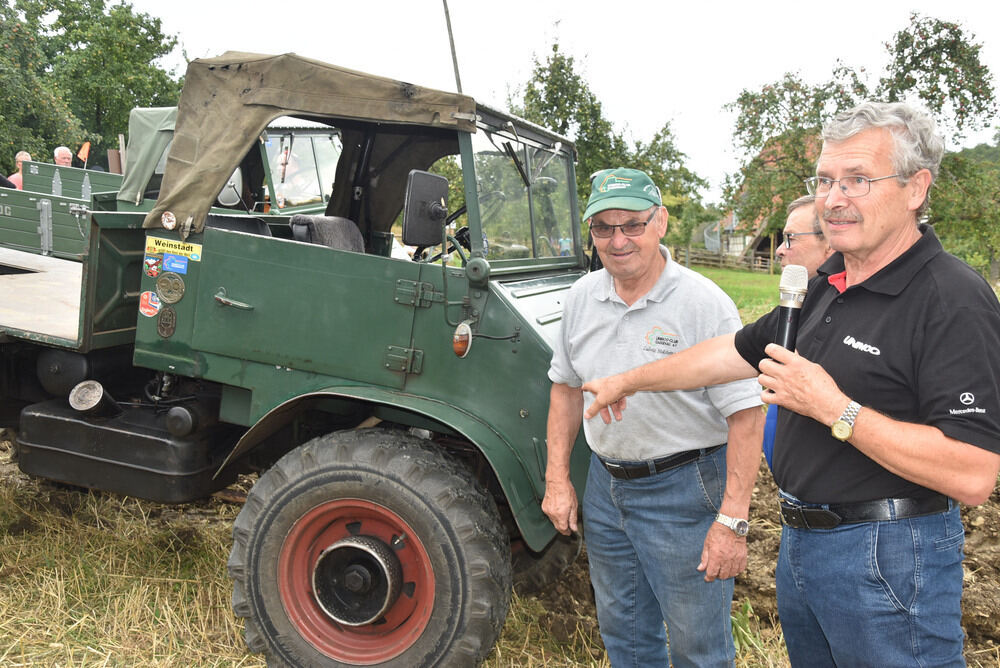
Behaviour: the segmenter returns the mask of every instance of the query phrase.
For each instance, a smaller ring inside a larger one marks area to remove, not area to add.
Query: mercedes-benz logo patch
[[[964,405],[971,405],[976,400],[973,394],[969,392],[965,392],[960,395],[960,402]]]

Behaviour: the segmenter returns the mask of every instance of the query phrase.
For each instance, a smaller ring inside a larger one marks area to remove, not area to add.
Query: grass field
[[[248,654],[243,642],[241,625],[230,609],[231,583],[225,571],[231,540],[231,524],[240,507],[215,500],[173,507],[100,493],[85,492],[27,478],[15,471],[8,442],[0,446],[0,592],[0,666],[264,666],[262,656]],[[548,613],[538,598],[516,598],[500,641],[486,665],[492,668],[607,667],[607,661],[593,634],[576,629],[557,637],[538,622]],[[745,322],[768,310],[776,301],[778,277],[708,268],[702,272],[720,284],[735,299]],[[742,643],[739,666],[780,665],[781,638],[762,638],[752,610],[744,608],[735,618]]]
[[[775,307],[778,300],[778,286],[781,276],[726,269],[696,266],[691,268],[714,281],[731,297],[738,307],[741,318],[745,323],[755,320]]]

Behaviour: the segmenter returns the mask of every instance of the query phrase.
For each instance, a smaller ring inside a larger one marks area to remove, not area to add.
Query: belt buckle
[[[793,528],[820,529],[834,529],[842,523],[842,518],[837,513],[821,508],[811,508],[780,503],[780,509],[782,517],[784,523]]]
[[[783,523],[793,528],[806,528],[808,525],[802,513],[802,507],[793,506],[780,503],[779,508]]]
[[[628,479],[629,477],[625,467],[617,463],[602,460],[602,463],[612,476],[621,479]]]

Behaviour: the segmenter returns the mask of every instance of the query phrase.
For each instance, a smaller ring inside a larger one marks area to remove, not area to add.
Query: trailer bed
[[[14,334],[29,333],[74,342],[78,340],[79,328],[83,263],[0,247],[0,332]]]

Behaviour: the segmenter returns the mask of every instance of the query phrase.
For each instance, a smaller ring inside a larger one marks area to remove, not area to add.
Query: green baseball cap
[[[583,218],[587,220],[597,213],[610,209],[619,209],[633,211],[642,211],[654,206],[662,205],[659,189],[644,171],[626,168],[615,168],[597,172],[591,177],[592,189]]]

